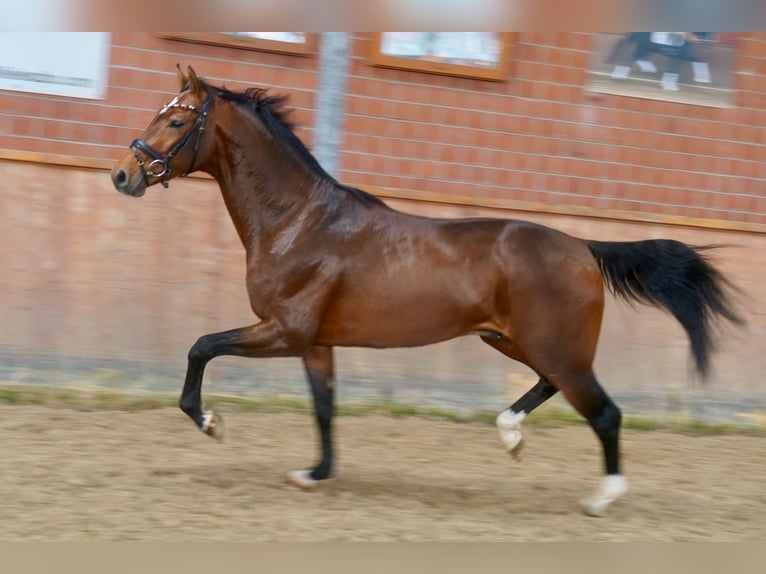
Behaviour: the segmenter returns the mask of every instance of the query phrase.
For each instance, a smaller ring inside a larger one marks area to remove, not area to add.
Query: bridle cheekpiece
[[[189,104],[177,104],[178,96],[163,106],[158,115],[162,115],[170,109],[181,109],[196,112],[198,116],[193,126],[175,145],[168,153],[164,156],[140,138],[135,139],[129,146],[135,155],[137,163],[141,169],[145,184],[149,186],[149,177],[162,177],[161,184],[167,189],[171,173],[170,163],[177,153],[187,146],[196,133],[194,145],[194,154],[191,165],[183,176],[187,175],[192,172],[198,155],[202,133],[204,132],[207,115],[214,99],[214,95],[210,94],[202,109]],[[152,158],[147,167],[139,151]]]

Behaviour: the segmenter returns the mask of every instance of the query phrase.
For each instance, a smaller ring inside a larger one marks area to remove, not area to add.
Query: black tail
[[[731,304],[727,293],[730,283],[705,257],[702,252],[712,247],[692,247],[674,240],[648,240],[635,242],[610,242],[588,241],[587,245],[597,261],[606,285],[613,294],[626,300],[651,304],[668,310],[680,323],[688,334],[697,370],[703,377],[707,374],[710,354],[713,349],[712,327],[715,320],[722,317],[736,324],[744,323]]]

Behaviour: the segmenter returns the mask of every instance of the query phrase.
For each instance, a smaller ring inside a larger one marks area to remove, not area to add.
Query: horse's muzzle
[[[112,181],[116,189],[121,193],[134,197],[142,197],[147,189],[142,177],[138,176],[131,177],[130,173],[124,168],[117,165],[112,169],[111,174]]]

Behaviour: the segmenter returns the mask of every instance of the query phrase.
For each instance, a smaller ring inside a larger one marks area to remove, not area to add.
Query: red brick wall
[[[348,133],[342,163],[344,180],[359,184],[423,190],[476,198],[488,197],[567,206],[579,206],[759,223],[766,223],[766,164],[763,160],[766,108],[766,35],[745,35],[740,39],[737,63],[735,108],[722,109],[585,92],[592,35],[571,33],[521,33],[515,48],[511,80],[500,83],[373,68],[366,63],[367,37],[357,37],[349,95]]]
[[[316,58],[295,56],[183,42],[161,38],[151,33],[116,33],[112,35],[108,97],[102,101],[0,91],[0,149],[68,155],[87,158],[115,159],[121,155],[127,144],[143,130],[159,108],[179,89],[174,67],[191,65],[202,75],[217,83],[225,83],[231,87],[260,83],[274,86],[274,90],[290,92],[294,106],[300,111],[296,118],[305,125],[311,126],[316,76]]]
[[[0,241],[0,383],[18,380],[59,386],[70,381],[78,385],[112,383],[179,393],[189,348],[200,335],[255,323],[245,291],[243,250],[215,184],[211,180],[191,179],[172,183],[168,191],[157,186],[139,200],[116,193],[105,171],[0,160],[2,177]],[[766,401],[763,377],[766,367],[763,343],[766,338],[766,234],[631,222],[594,218],[392,200],[390,205],[404,211],[443,217],[482,216],[529,219],[580,237],[623,241],[668,237],[691,243],[736,245],[714,252],[716,264],[744,293],[742,301],[748,322],[746,330],[726,329],[720,351],[713,359],[713,379],[706,389],[690,386],[688,341],[680,325],[668,314],[646,306],[631,307],[608,296],[595,370],[611,393],[655,393],[658,406],[681,392],[729,400],[750,400],[755,410]],[[435,383],[419,400],[439,396],[443,385],[475,395],[471,408],[505,408],[533,383],[529,370],[469,336],[424,349],[395,350],[337,349],[341,400],[348,400],[347,384],[372,381],[369,392],[374,399],[390,387],[397,398],[417,381]],[[212,362],[206,373],[205,392],[215,392],[238,385],[247,392],[305,393],[301,362],[294,359],[251,360],[225,356]],[[509,395],[497,391],[507,379]]]
[[[510,79],[500,83],[371,67],[368,62],[369,36],[354,34],[347,100],[346,133],[340,160],[340,180],[356,185],[399,190],[404,194],[433,193],[457,202],[494,201],[517,207],[555,207],[560,211],[594,208],[629,212],[634,217],[665,216],[711,219],[728,226],[748,225],[760,231],[766,223],[766,162],[762,161],[766,140],[766,33],[740,34],[734,76],[735,106],[724,109],[585,92],[593,35],[585,33],[520,33],[515,41]],[[167,40],[150,33],[113,33],[107,100],[93,101],[0,91],[0,150],[73,156],[99,161],[116,159],[176,89],[175,63],[192,64],[200,74],[234,89],[257,83],[291,95],[302,137],[310,146],[317,82],[317,54],[303,57]]]

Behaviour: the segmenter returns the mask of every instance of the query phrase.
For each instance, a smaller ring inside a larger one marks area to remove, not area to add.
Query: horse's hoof
[[[508,453],[518,462],[522,460],[526,452],[525,442],[520,429],[521,422],[526,416],[525,412],[515,413],[509,410],[505,410],[496,418],[496,423],[500,436],[501,440],[505,446]]]
[[[314,470],[298,470],[288,471],[285,476],[285,481],[291,485],[304,490],[309,490],[315,488],[319,483],[327,480],[336,477],[339,471],[339,465],[334,462],[327,477],[319,480],[312,478],[311,475]]]
[[[525,456],[527,451],[525,442],[523,437],[516,446],[509,450],[509,453],[516,462],[522,462]]]
[[[224,425],[223,420],[218,414],[211,410],[208,410],[203,413],[203,420],[200,428],[204,433],[221,442],[224,440]]]
[[[292,471],[288,471],[285,476],[285,481],[289,484],[303,490],[310,490],[316,487],[321,482],[310,477],[312,470],[294,470]]]
[[[598,492],[590,498],[581,501],[581,506],[584,513],[589,516],[598,517],[604,516],[609,506],[613,502],[626,493],[628,488],[627,481],[624,476],[614,474],[605,476]]]
[[[596,517],[600,517],[604,516],[609,505],[609,502],[600,501],[591,499],[583,499],[580,503],[583,513],[589,516]]]

